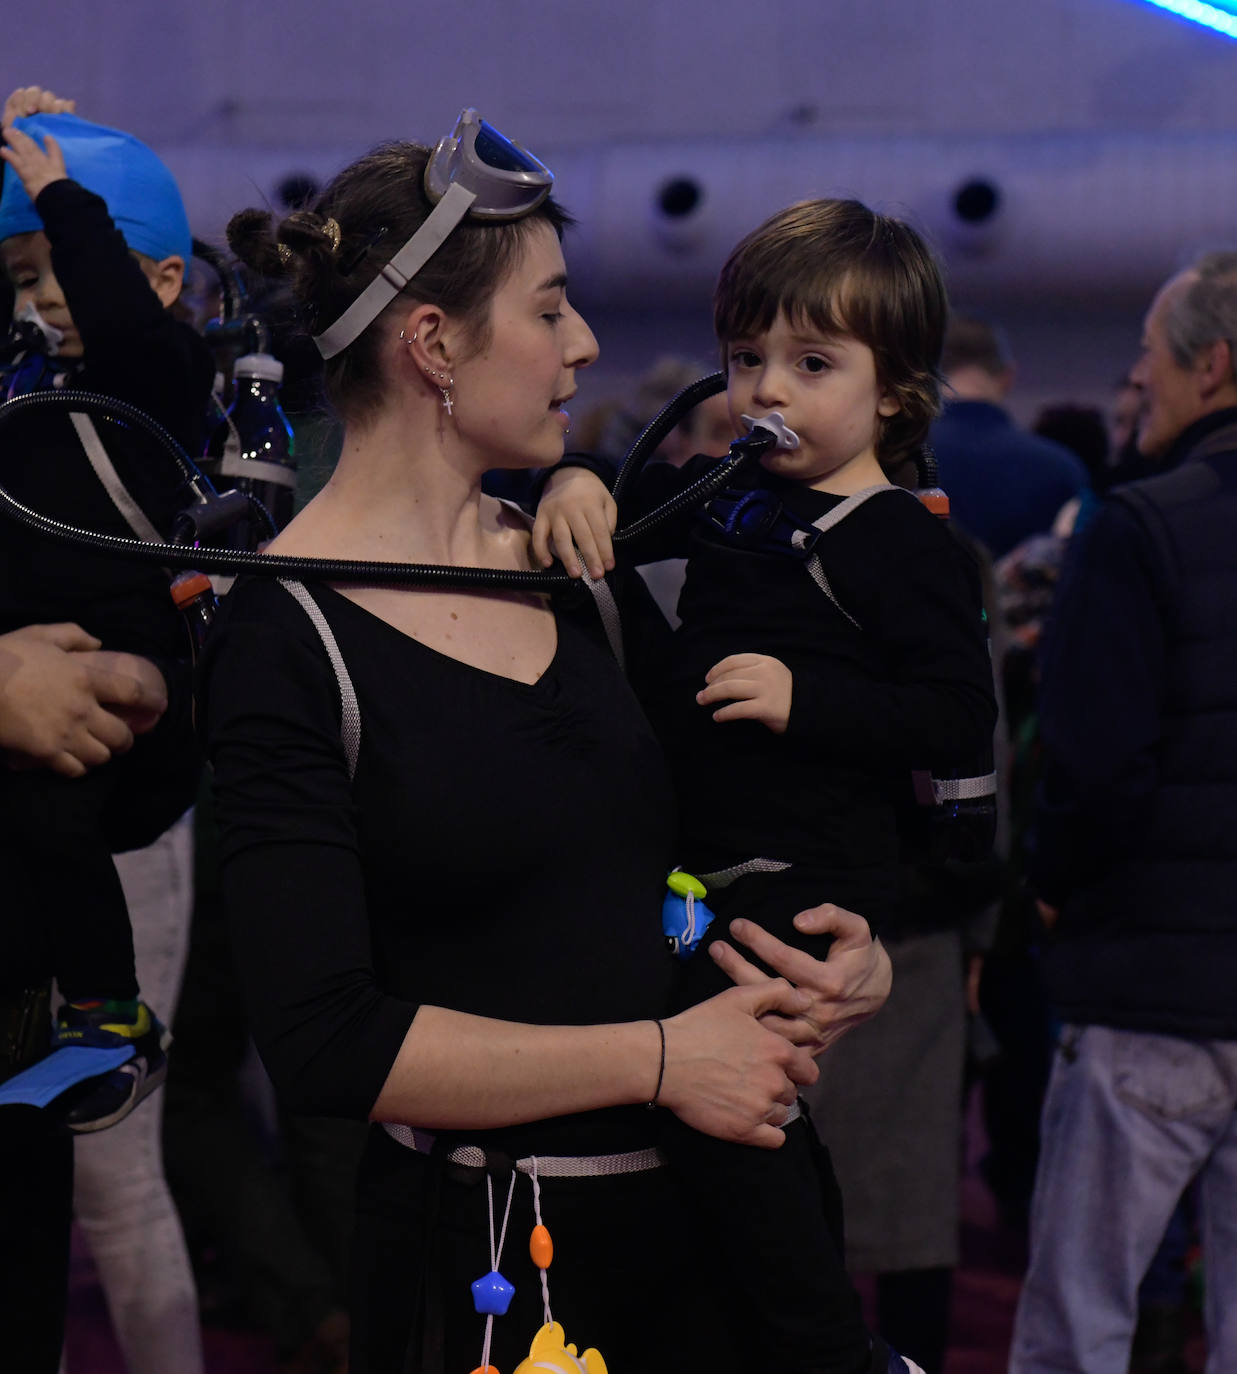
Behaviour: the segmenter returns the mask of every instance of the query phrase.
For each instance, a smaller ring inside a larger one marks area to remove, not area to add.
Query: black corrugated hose
[[[39,534],[78,547],[173,568],[213,573],[252,574],[344,583],[432,584],[531,590],[570,586],[574,581],[563,571],[530,571],[341,559],[292,557],[239,550],[202,547],[194,543],[251,510],[251,502],[234,492],[217,493],[165,428],[137,408],[119,400],[75,389],[34,391],[0,404],[0,425],[30,409],[70,409],[122,422],[142,430],[176,465],[192,502],[178,518],[170,542],[149,542],[88,531],[40,514],[16,500],[0,484],[0,512]],[[772,432],[758,428],[731,443],[729,454],[713,472],[657,510],[614,534],[618,547],[720,491],[739,468],[777,443]],[[632,445],[615,485],[616,500],[671,429],[699,401],[724,389],[724,375],[719,373],[692,384],[669,402]]]

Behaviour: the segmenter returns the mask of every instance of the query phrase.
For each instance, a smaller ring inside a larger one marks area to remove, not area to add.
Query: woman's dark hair
[[[826,335],[850,334],[873,350],[879,385],[899,402],[899,412],[881,420],[876,451],[882,466],[895,465],[923,445],[932,419],[939,411],[939,365],[948,306],[940,268],[922,237],[905,222],[876,213],[857,201],[822,199],[795,203],[771,217],[738,244],[723,268],[714,294],[714,326],[722,348],[723,368],[728,365],[727,344],[767,332],[781,312],[795,325],[809,325]]]
[[[381,145],[340,172],[307,209],[294,211],[277,223],[269,212],[250,208],[235,215],[226,227],[229,244],[239,259],[262,276],[287,281],[299,305],[301,322],[308,334],[319,334],[343,313],[431,213],[433,205],[422,188],[430,150],[419,144],[400,142]],[[500,223],[464,219],[387,310],[408,310],[410,300],[434,304],[467,322],[478,350],[485,346],[491,298],[518,259],[532,223],[548,223],[558,235],[572,220],[549,196],[534,212],[520,219]],[[379,331],[370,326],[348,347],[324,364],[323,385],[326,398],[345,421],[359,421],[377,409],[384,393]]]

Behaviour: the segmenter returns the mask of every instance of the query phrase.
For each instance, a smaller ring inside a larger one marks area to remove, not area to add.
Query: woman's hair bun
[[[320,271],[335,269],[341,234],[337,221],[307,210],[295,210],[275,226],[272,215],[266,210],[247,209],[233,216],[227,227],[228,242],[236,256],[249,267],[267,277],[295,276],[313,281]]]
[[[226,235],[231,250],[242,263],[264,276],[282,276],[286,270],[272,230],[272,216],[269,211],[251,208],[234,214],[227,224]]]

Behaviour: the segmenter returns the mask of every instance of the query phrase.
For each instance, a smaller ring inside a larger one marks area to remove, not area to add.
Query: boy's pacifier
[[[40,351],[50,358],[56,356],[65,337],[64,332],[52,325],[42,317],[32,301],[28,301],[22,309],[13,316],[14,322],[23,322],[32,327],[41,338],[42,344]]]
[[[772,411],[763,416],[753,416],[743,413],[740,418],[749,429],[762,428],[774,434],[777,440],[777,447],[786,450],[798,449],[800,443],[799,436],[785,422],[784,416],[778,411]]]
[[[680,960],[691,956],[714,918],[714,914],[704,902],[707,890],[701,880],[677,868],[667,876],[668,891],[663,901],[662,916],[663,933],[670,952]]]

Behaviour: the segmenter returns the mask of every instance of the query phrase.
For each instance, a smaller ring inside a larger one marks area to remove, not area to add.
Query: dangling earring
[[[453,390],[454,382],[452,377],[447,373],[427,368],[427,374],[440,380],[438,384],[443,406],[448,416],[452,416],[454,403]]]

